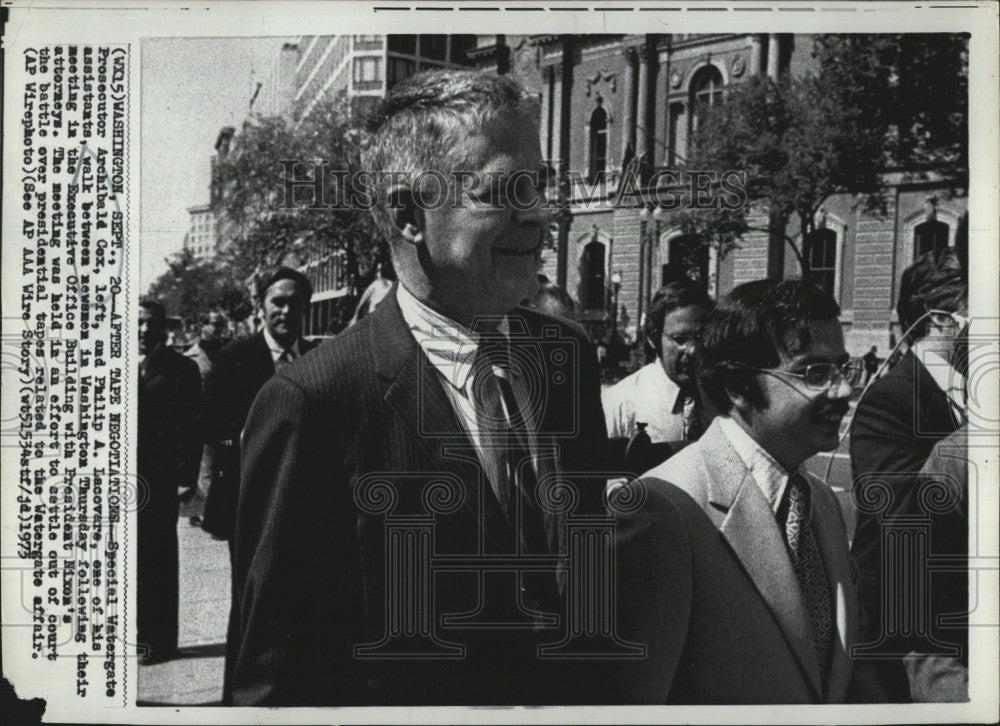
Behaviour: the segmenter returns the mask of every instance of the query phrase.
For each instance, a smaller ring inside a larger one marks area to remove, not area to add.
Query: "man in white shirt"
[[[660,463],[685,445],[697,440],[717,413],[698,388],[694,368],[694,353],[706,316],[715,303],[694,281],[683,280],[667,283],[653,297],[645,326],[645,336],[648,343],[656,352],[655,360],[601,393],[610,442],[612,461],[637,474]],[[649,450],[630,448],[628,461],[623,458],[627,443],[641,427],[649,437]]]
[[[601,468],[606,444],[595,352],[580,327],[517,305],[534,293],[540,252],[549,221],[533,97],[511,78],[465,71],[440,71],[417,75],[395,86],[371,119],[363,160],[377,182],[374,217],[387,236],[399,284],[374,310],[340,336],[266,383],[251,410],[244,434],[243,477],[237,521],[237,576],[242,597],[242,643],[233,680],[236,705],[370,705],[562,703],[584,699],[593,688],[566,672],[566,662],[542,658],[538,647],[561,640],[562,593],[556,565],[567,544],[566,509],[543,488]]]
[[[622,638],[646,646],[646,658],[618,663],[609,679],[609,697],[615,702],[721,704],[758,703],[838,703],[851,698],[870,699],[863,674],[855,672],[847,649],[858,633],[858,612],[846,532],[839,506],[830,488],[801,469],[806,458],[839,445],[839,426],[847,410],[852,385],[861,375],[860,362],[849,362],[839,321],[839,307],[829,294],[808,282],[763,280],[738,286],[708,315],[699,353],[699,375],[706,392],[722,413],[699,440],[629,485],[610,491],[610,507],[620,512],[616,540],[618,604]]]
[[[629,439],[635,434],[637,421],[645,424],[651,443],[695,441],[701,433],[700,397],[693,367],[693,354],[707,314],[714,306],[712,299],[692,281],[676,281],[663,286],[653,298],[645,327],[646,340],[656,352],[656,360],[601,393],[610,439]]]

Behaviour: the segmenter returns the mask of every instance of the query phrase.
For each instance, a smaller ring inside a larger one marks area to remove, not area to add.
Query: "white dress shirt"
[[[411,294],[403,284],[398,284],[397,298],[403,317],[416,341],[436,371],[456,417],[469,436],[476,450],[477,455],[496,492],[502,487],[501,478],[505,476],[503,463],[496,448],[489,439],[489,432],[480,425],[472,392],[475,381],[474,361],[479,345],[479,335],[429,307]],[[549,458],[548,454],[539,450],[538,422],[534,418],[526,383],[515,375],[508,375],[520,411],[526,418],[528,445],[537,477],[541,479],[540,462],[541,457]],[[508,321],[505,316],[496,328],[508,340],[510,336]]]
[[[266,325],[263,330],[264,338],[271,354],[272,360],[276,369],[279,365],[279,360],[285,354],[286,350],[291,350],[294,358],[300,357],[299,343],[298,339],[290,346],[287,349],[274,339]]]
[[[678,386],[665,373],[661,361],[657,359],[614,385],[602,391],[602,404],[605,415],[609,438],[619,438],[630,439],[636,430],[636,422],[647,423],[646,431],[652,443],[683,441],[685,412],[693,405],[693,399],[686,397]]]
[[[718,419],[720,427],[743,461],[774,512],[776,513],[784,493],[790,474],[737,423],[729,416],[720,416]],[[797,472],[808,480],[813,477],[800,467]]]

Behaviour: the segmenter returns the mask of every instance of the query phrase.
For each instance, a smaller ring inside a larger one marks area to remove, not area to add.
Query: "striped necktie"
[[[518,403],[511,380],[514,373],[510,362],[508,341],[501,334],[482,335],[473,366],[471,395],[480,429],[492,445],[491,450],[497,452],[498,476],[495,492],[508,521],[516,525],[522,545],[527,552],[536,554],[549,553],[549,547],[542,515],[535,501],[538,483],[529,446],[527,418]]]

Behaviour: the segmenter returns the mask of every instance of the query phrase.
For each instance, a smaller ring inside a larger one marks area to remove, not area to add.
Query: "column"
[[[550,66],[543,69],[543,87],[541,111],[539,124],[540,136],[540,146],[545,159],[551,159],[551,120],[552,98],[553,89],[552,86],[552,70]]]
[[[749,71],[751,75],[761,76],[764,69],[762,64],[763,58],[762,38],[760,34],[752,34],[750,37],[751,57]]]
[[[626,61],[626,69],[625,86],[623,92],[624,109],[622,131],[622,157],[624,160],[627,147],[633,142],[635,123],[634,109],[632,101],[635,89],[635,67],[636,53],[634,48],[627,48],[623,50],[623,55]]]
[[[572,116],[572,94],[574,79],[575,47],[573,36],[563,36],[562,51],[562,61],[559,67],[561,84],[559,112],[560,126],[558,138],[559,148],[559,157],[562,163],[559,186],[561,199],[566,200],[559,216],[559,243],[557,249],[557,284],[565,289],[567,286],[568,264],[569,231],[572,221],[572,214],[569,204],[571,192],[569,183],[570,143]]]
[[[773,33],[769,35],[767,57],[767,76],[772,79],[777,79],[779,71],[779,34]]]
[[[563,89],[562,86],[562,64],[558,64],[550,67],[550,72],[552,75],[552,96],[551,100],[552,116],[552,122],[550,135],[551,151],[551,157],[554,159],[560,159],[559,141],[561,136],[561,114]]]
[[[636,112],[637,121],[636,142],[636,156],[644,161],[648,150],[648,139],[650,131],[648,127],[649,117],[649,62],[648,53],[644,47],[639,52],[639,67]]]

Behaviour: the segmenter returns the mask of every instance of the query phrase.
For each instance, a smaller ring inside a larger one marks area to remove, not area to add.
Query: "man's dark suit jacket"
[[[852,552],[860,571],[860,596],[867,623],[863,643],[879,641],[883,633],[881,553],[882,538],[880,519],[902,515],[925,515],[919,504],[917,476],[936,443],[957,429],[947,396],[911,350],[882,378],[873,384],[858,404],[850,436],[851,460],[856,498],[865,501],[866,481],[883,480],[893,494],[886,510],[878,515],[859,511]],[[900,660],[882,660],[877,663],[884,687],[895,701],[909,701],[911,696]],[[931,547],[939,539],[938,552],[945,541],[960,539],[965,542],[966,532],[956,532],[954,515],[933,516]],[[939,576],[931,577],[932,613],[950,607],[948,589]],[[921,643],[904,637],[889,640],[883,645],[886,650],[922,648]]]
[[[240,436],[252,403],[260,389],[275,372],[272,356],[262,331],[249,337],[229,344],[221,350],[206,381],[202,415],[206,441],[216,446],[213,480],[206,501],[202,527],[212,534],[228,539],[233,535],[239,482]],[[300,338],[299,345],[300,354],[305,354],[316,345]]]
[[[476,629],[442,621],[448,615],[511,617],[505,604],[518,596],[521,607],[555,613],[562,607],[554,573],[544,572],[508,585],[516,592],[481,592],[479,574],[471,570],[406,571],[414,588],[426,577],[433,586],[430,625],[437,638],[465,648],[464,657],[374,658],[355,655],[354,646],[380,643],[387,632],[387,579],[396,580],[386,558],[387,534],[403,514],[421,516],[431,505],[448,511],[433,518],[434,536],[425,544],[435,556],[509,552],[515,537],[488,483],[484,479],[465,430],[455,416],[440,379],[408,329],[394,292],[358,324],[280,373],[264,386],[250,413],[244,435],[243,477],[237,525],[237,577],[242,597],[242,643],[233,681],[235,705],[492,704],[571,701],[575,696],[558,688],[569,685],[589,690],[593,684],[558,682],[559,667],[537,662],[536,645],[561,640],[561,629]],[[557,439],[561,472],[592,471],[602,463],[606,434],[600,403],[595,351],[579,327],[520,307],[511,316],[521,316],[543,354],[535,358],[545,372],[543,432],[569,432]],[[578,363],[569,370],[561,357],[549,354],[542,327],[577,351]],[[564,535],[563,517],[549,514],[547,524],[557,540]],[[440,496],[450,483],[461,494]],[[389,505],[391,518],[379,512]]]
[[[137,404],[138,425],[137,470],[146,487],[147,499],[138,514],[138,641],[152,648],[151,656],[167,655],[177,647],[178,619],[178,544],[177,540],[178,488],[191,488],[197,485],[201,451],[196,424],[197,404],[201,386],[200,374],[195,363],[164,344],[147,357],[144,374],[140,376]]]

